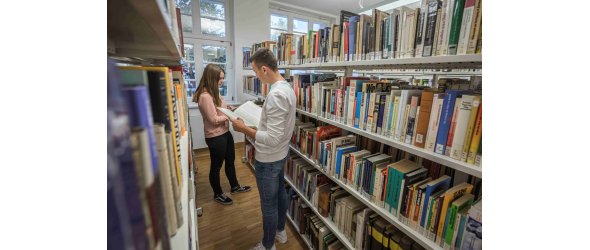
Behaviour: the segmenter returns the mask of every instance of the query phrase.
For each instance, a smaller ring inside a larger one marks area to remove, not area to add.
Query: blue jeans
[[[284,166],[286,162],[286,156],[284,159],[274,162],[266,163],[257,161],[255,164],[256,179],[261,202],[261,207],[263,218],[263,230],[264,234],[262,242],[266,249],[270,249],[274,244],[276,232],[285,230],[286,215],[287,207],[287,197],[284,184]]]

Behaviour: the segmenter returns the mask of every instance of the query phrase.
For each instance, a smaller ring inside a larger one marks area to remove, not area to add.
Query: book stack
[[[181,195],[182,171],[180,164],[180,137],[186,133],[188,112],[186,106],[186,89],[182,79],[173,77],[182,75],[178,68],[156,67],[123,67],[115,68],[109,65],[108,99],[109,184],[109,204],[108,216],[109,227],[120,227],[109,232],[115,234],[113,239],[122,239],[120,232],[127,230],[132,239],[131,243],[120,240],[112,240],[109,234],[109,244],[124,245],[132,244],[139,249],[155,249],[158,244],[163,249],[170,249],[170,238],[184,222],[180,199]],[[117,192],[124,194],[124,204],[117,201]]]

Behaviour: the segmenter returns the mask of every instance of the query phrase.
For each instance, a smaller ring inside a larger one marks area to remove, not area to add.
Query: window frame
[[[275,28],[272,28],[269,24],[269,34],[271,30],[278,30],[285,31],[285,33],[290,33],[298,35],[307,35],[309,31],[313,29],[313,23],[323,24],[327,27],[330,27],[332,23],[332,19],[328,17],[316,15],[306,15],[293,13],[286,11],[278,10],[270,7],[269,20],[273,14],[275,15],[287,17],[288,30],[284,30]],[[305,34],[298,32],[293,32],[293,20],[295,19],[303,21],[307,21],[308,26],[307,31]],[[272,40],[270,34],[269,35],[269,40]]]

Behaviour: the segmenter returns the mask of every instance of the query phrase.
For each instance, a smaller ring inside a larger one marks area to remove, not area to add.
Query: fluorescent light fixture
[[[367,9],[359,13],[362,14],[371,15],[372,13],[372,9],[377,9],[382,11],[386,11],[391,10],[396,8],[414,3],[421,1],[419,0],[399,0],[391,2],[378,6],[371,6],[367,8]]]

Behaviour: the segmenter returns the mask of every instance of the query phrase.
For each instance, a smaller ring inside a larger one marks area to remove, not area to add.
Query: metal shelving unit
[[[410,227],[403,223],[386,210],[370,201],[357,191],[352,188],[336,178],[324,172],[322,168],[311,159],[305,155],[295,148],[290,145],[290,149],[302,158],[306,160],[309,164],[313,166],[345,190],[385,219],[421,245],[427,249],[442,250],[443,248],[439,246],[434,242],[428,239],[423,235],[416,231]]]

